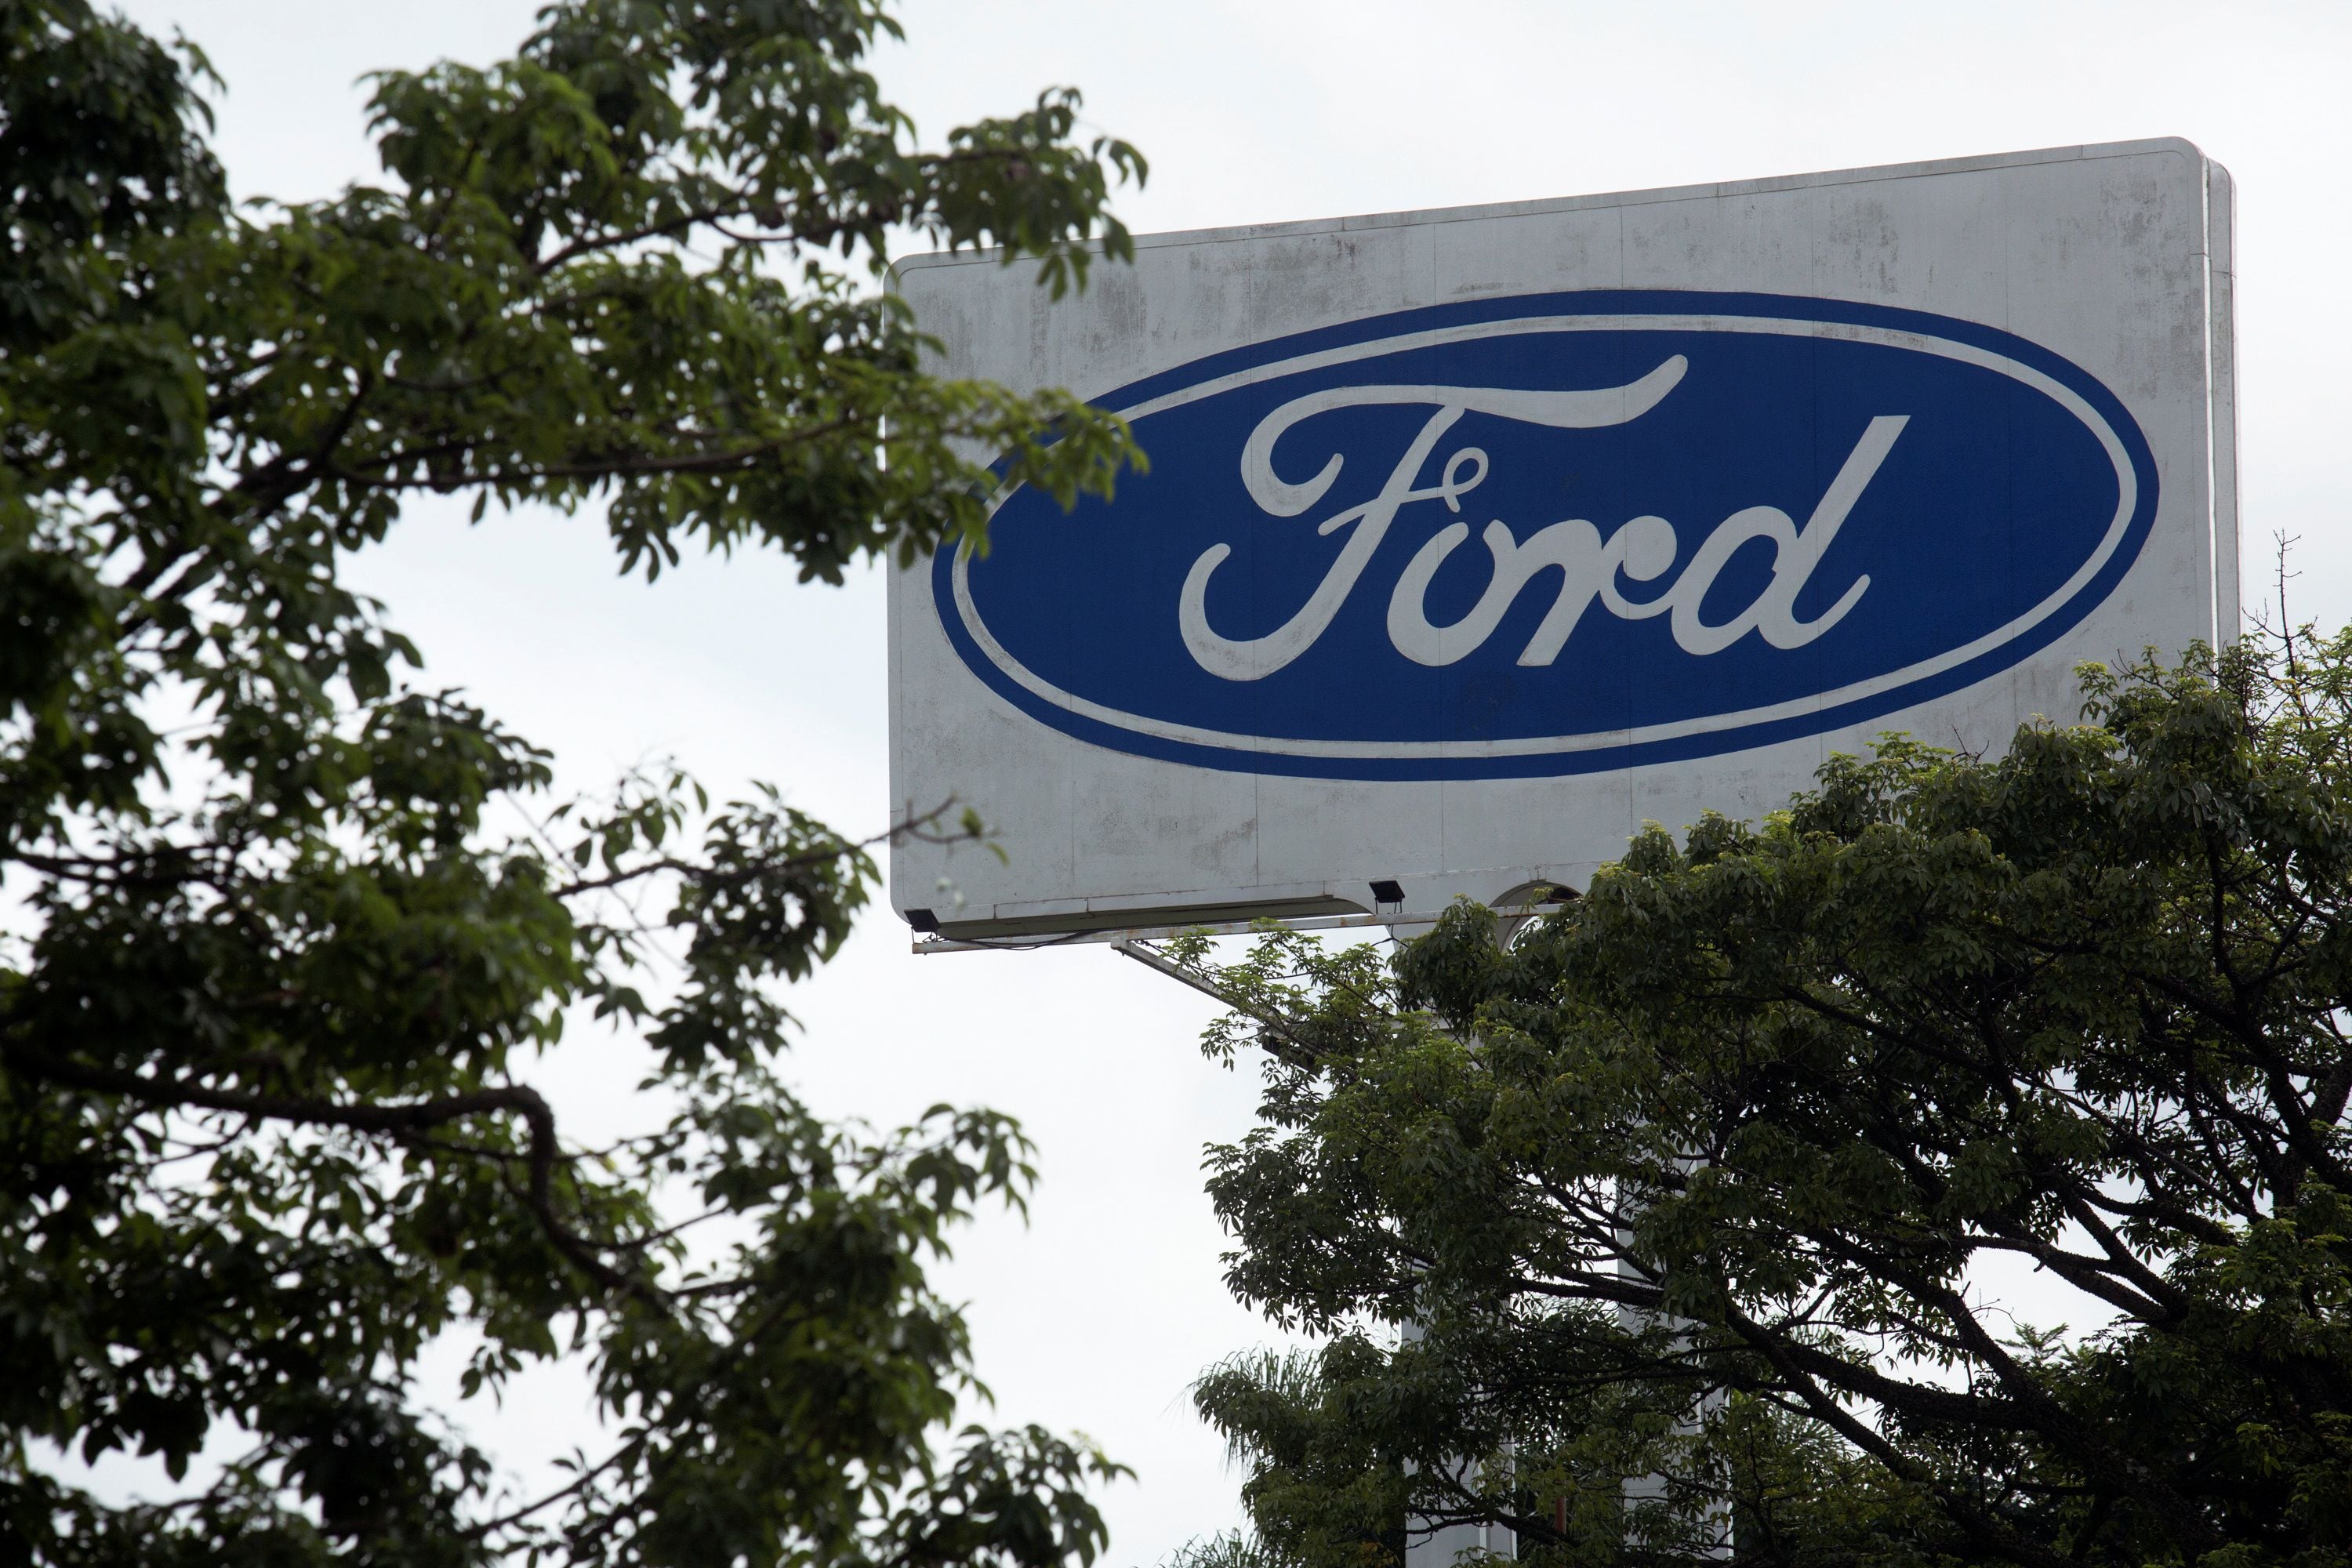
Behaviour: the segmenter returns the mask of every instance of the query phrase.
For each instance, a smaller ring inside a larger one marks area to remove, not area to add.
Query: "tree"
[[[1669,1562],[1708,1550],[1745,1563],[2340,1564],[2352,1560],[2352,637],[2302,634],[2122,670],[2085,669],[2086,721],[2022,727],[2000,756],[1960,755],[1895,737],[1824,767],[1815,788],[1756,826],[1709,816],[1678,837],[1651,826],[1571,904],[1512,931],[1465,905],[1390,963],[1278,934],[1213,977],[1237,1006],[1208,1045],[1265,1051],[1260,1126],[1212,1155],[1211,1194],[1235,1239],[1228,1278],[1238,1296],[1323,1342],[1304,1357],[1241,1359],[1205,1376],[1197,1403],[1244,1456],[1260,1549],[1314,1565],[1394,1562],[1381,1536],[1403,1518],[1505,1522],[1539,1563]]]
[[[839,946],[875,873],[866,851],[759,790],[716,808],[683,772],[656,769],[603,801],[551,799],[550,758],[457,696],[421,683],[419,653],[340,574],[420,493],[601,515],[625,568],[653,576],[687,549],[777,548],[827,582],[863,556],[980,538],[991,476],[973,451],[1065,499],[1108,489],[1132,454],[1123,426],[1067,397],[936,377],[907,312],[860,281],[903,236],[1033,258],[1056,294],[1129,244],[1106,201],[1144,162],[1121,142],[1076,137],[1074,91],[922,146],[860,62],[896,26],[877,0],[569,0],[505,63],[372,79],[384,181],[320,204],[231,208],[205,141],[205,59],[72,0],[0,0],[0,850],[10,897],[0,1016],[0,1561],[47,1563],[1059,1563],[1104,1540],[1085,1485],[1117,1468],[1092,1449],[1031,1428],[934,1447],[973,1373],[961,1319],[925,1284],[925,1263],[977,1201],[1019,1202],[1031,1175],[1019,1130],[1001,1115],[948,1109],[888,1137],[824,1124],[775,1075],[789,1021],[778,992]],[[515,1499],[415,1379],[425,1347],[471,1334],[468,1398],[540,1358],[581,1356],[612,1428],[554,1496]],[[637,1031],[667,1121],[603,1149],[566,1137],[528,1071],[570,1021]],[[110,1503],[78,1486],[40,1444],[80,1455],[222,1456],[219,1477],[155,1504]],[[683,952],[675,985],[646,980],[657,942]],[[971,832],[937,813],[909,831]]]

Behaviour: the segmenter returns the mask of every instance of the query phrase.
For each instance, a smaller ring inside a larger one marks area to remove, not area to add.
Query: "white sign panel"
[[[1151,468],[1071,512],[1024,489],[1000,498],[984,557],[950,550],[898,578],[892,593],[893,790],[902,814],[956,797],[995,828],[1007,859],[910,840],[893,852],[893,902],[920,930],[989,939],[1244,918],[1442,909],[1457,893],[1494,901],[1536,882],[1579,885],[1648,819],[1680,826],[1708,808],[1752,816],[1808,784],[1825,756],[1896,729],[1935,742],[1997,748],[2021,721],[2075,712],[2075,665],[2237,632],[2228,175],[2185,142],[2149,142],[1533,204],[1145,237],[1080,299],[1051,301],[1027,270],[966,255],[912,260],[898,281],[954,374],[1070,388],[1129,418]]]

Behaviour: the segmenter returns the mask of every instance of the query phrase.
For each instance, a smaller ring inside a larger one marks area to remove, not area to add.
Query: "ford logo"
[[[962,660],[1004,699],[1058,730],[1116,750],[1217,768],[1366,780],[1567,774],[1724,752],[1851,725],[1985,679],[2051,642],[2113,592],[2147,537],[2158,490],[2148,444],[2117,397],[2076,365],[2011,333],[1920,312],[1822,300],[1699,292],[1583,292],[1493,300],[1373,318],[1200,360],[1096,400],[1129,418],[1152,466],[1072,511],[1026,488],[997,496],[985,553],[943,549],[930,575],[940,617]]]

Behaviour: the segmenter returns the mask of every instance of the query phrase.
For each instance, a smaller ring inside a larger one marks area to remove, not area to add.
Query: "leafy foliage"
[[[2086,675],[2087,721],[2026,726],[1996,759],[1895,740],[1823,768],[1817,788],[1758,826],[1708,817],[1678,838],[1653,826],[1566,909],[1509,931],[1493,912],[1464,905],[1390,963],[1277,933],[1213,979],[1236,1005],[1208,1046],[1266,1051],[1261,1125],[1213,1155],[1212,1194],[1236,1239],[1228,1277],[1239,1296],[1326,1342],[1307,1367],[1234,1364],[1203,1380],[1198,1403],[1251,1462],[1247,1496],[1265,1549],[1314,1565],[1394,1562],[1382,1534],[1398,1518],[1507,1524],[1524,1558],[1562,1563],[1670,1561],[1701,1551],[1739,1563],[2342,1564],[2352,1559],[2352,637],[2305,634]]]
[[[12,894],[0,1005],[0,1560],[70,1565],[142,1563],[1049,1564],[1093,1556],[1104,1534],[1084,1484],[1117,1468],[1092,1449],[1032,1428],[934,1446],[972,1376],[964,1324],[923,1272],[977,1202],[1020,1201],[1032,1174],[1019,1130],[1000,1115],[947,1109],[885,1137],[821,1122],[772,1071],[790,1022],[776,992],[836,952],[875,873],[867,853],[760,789],[718,809],[682,772],[650,772],[606,800],[550,801],[551,759],[456,695],[416,684],[417,652],[340,573],[419,492],[601,514],[625,568],[654,575],[688,548],[774,547],[829,582],[863,556],[982,537],[988,452],[1064,500],[1107,489],[1133,454],[1123,426],[1067,397],[935,377],[906,311],[858,281],[904,234],[1034,258],[1056,293],[1128,244],[1105,201],[1144,164],[1123,142],[1076,140],[1077,96],[1063,90],[925,152],[860,61],[896,25],[875,0],[576,0],[551,6],[513,59],[373,79],[384,181],[321,203],[231,209],[205,140],[204,60],[73,0],[0,0],[0,852]],[[583,1354],[610,1429],[555,1496],[519,1500],[417,1387],[420,1353],[449,1335],[475,1345],[463,1394],[491,1394],[530,1362]],[[641,1032],[666,1123],[599,1149],[565,1136],[526,1068],[583,1015]],[[208,1454],[221,1473],[170,1502],[110,1504],[38,1453],[156,1455],[174,1478]],[[674,948],[683,977],[651,987],[651,962]],[[936,813],[902,831],[967,833]]]

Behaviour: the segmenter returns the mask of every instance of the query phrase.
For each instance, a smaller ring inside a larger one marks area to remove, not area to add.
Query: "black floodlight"
[[[1577,889],[1561,885],[1553,885],[1547,892],[1541,902],[1548,905],[1561,905],[1576,900],[1580,896]]]
[[[1370,882],[1370,887],[1377,904],[1402,904],[1404,900],[1404,892],[1399,881],[1392,879],[1376,879]]]
[[[914,931],[920,933],[937,935],[940,931],[940,923],[934,911],[927,908],[916,908],[905,910],[905,917]]]

